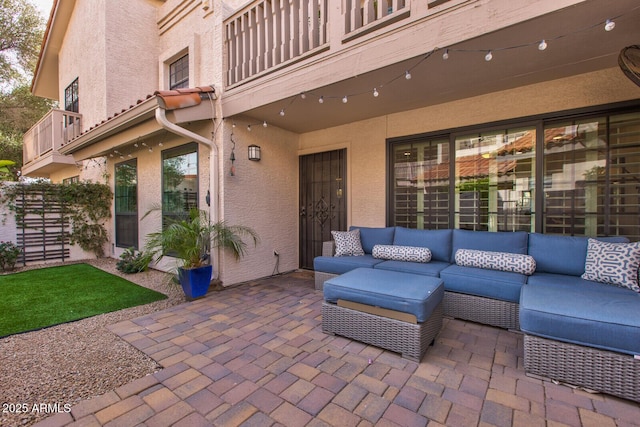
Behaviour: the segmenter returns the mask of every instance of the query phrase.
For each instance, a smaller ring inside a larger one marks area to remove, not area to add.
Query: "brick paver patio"
[[[165,369],[98,397],[79,403],[68,413],[57,414],[40,422],[37,426],[143,426],[307,426],[397,426],[476,426],[543,426],[615,426],[640,425],[640,404],[606,395],[596,394],[526,376],[523,369],[523,342],[519,333],[446,318],[443,329],[420,363],[408,361],[396,354],[340,337],[324,335],[321,330],[321,292],[315,291],[310,273],[292,273],[286,275],[257,281],[210,294],[205,298],[112,326],[111,331],[159,362]]]

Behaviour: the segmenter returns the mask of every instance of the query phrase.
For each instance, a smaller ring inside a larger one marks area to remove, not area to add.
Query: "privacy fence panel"
[[[22,248],[22,252],[18,261],[25,265],[30,262],[41,261],[59,260],[63,261],[70,258],[70,247],[69,238],[70,226],[69,221],[65,214],[65,206],[45,189],[24,187],[15,199],[16,244]]]

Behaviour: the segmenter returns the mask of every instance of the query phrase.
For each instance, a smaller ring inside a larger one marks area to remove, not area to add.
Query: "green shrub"
[[[127,249],[120,255],[120,259],[116,265],[116,269],[126,274],[138,273],[139,272],[146,271],[151,260],[151,255],[143,252],[137,252],[133,247]]]
[[[0,241],[0,271],[10,271],[14,269],[18,257],[22,249],[12,242],[8,242]]]

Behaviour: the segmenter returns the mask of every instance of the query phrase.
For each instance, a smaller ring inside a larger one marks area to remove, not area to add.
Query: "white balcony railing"
[[[225,35],[227,86],[233,86],[250,79],[287,66],[322,52],[339,50],[343,48],[343,44],[377,29],[409,17],[412,0],[345,0],[341,7],[329,9],[335,0],[255,0],[225,20]],[[432,4],[445,2],[448,0],[414,0],[425,4],[425,8]]]
[[[253,2],[226,20],[227,78],[227,84],[232,85],[242,80],[298,59],[327,43],[327,8],[328,0],[263,0]]]
[[[377,22],[382,22],[392,15],[397,16],[401,12],[409,9],[409,0],[346,0],[345,13],[346,11],[345,22],[346,26],[344,34],[348,34],[361,28]]]
[[[61,110],[53,109],[46,114],[43,118],[24,134],[23,141],[23,162],[25,165],[51,152],[57,152],[63,144],[68,142],[80,135],[82,131],[81,114]]]

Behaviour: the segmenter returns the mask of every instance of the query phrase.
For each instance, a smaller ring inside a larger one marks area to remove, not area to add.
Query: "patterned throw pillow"
[[[355,229],[350,231],[330,231],[335,241],[336,251],[335,256],[363,256],[364,254],[360,238],[360,229]]]
[[[585,268],[585,272],[580,276],[584,279],[629,288],[640,293],[640,287],[638,281],[638,271],[640,264],[640,242],[628,243],[614,243],[604,242],[594,239],[589,239]]]
[[[456,265],[463,266],[512,272],[528,275],[532,275],[535,271],[536,265],[535,259],[529,255],[500,252],[486,251],[466,249],[457,249],[455,256]]]
[[[432,256],[431,251],[425,247],[404,246],[398,245],[375,245],[373,248],[372,254],[374,258],[390,260],[426,263],[430,261]]]

